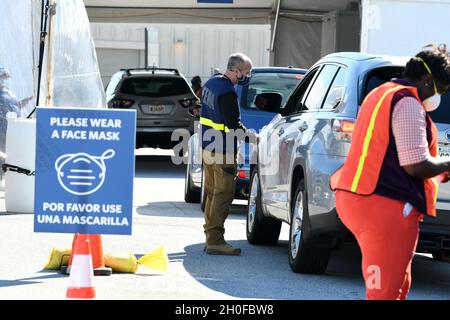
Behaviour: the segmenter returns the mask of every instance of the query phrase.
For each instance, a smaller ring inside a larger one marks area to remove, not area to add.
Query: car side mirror
[[[187,110],[187,112],[191,117],[198,118],[200,117],[201,110],[201,106],[199,102],[194,102]]]
[[[282,96],[280,93],[276,92],[265,92],[267,93],[262,93],[257,95],[254,102],[255,106],[259,109],[263,111],[276,113],[280,113],[281,109]]]

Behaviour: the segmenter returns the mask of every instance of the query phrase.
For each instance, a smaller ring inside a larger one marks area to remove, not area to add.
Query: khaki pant
[[[209,151],[203,150],[203,173],[205,176],[205,189],[207,197],[205,207],[205,219],[204,230],[206,237],[206,245],[216,245],[225,243],[224,236],[225,231],[224,227],[224,223],[229,213],[229,209],[234,198],[235,192],[237,164],[236,158],[232,156],[232,164],[226,164],[224,155],[213,153]]]

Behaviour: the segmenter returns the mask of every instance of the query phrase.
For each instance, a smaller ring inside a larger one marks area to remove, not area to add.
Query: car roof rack
[[[159,68],[155,66],[151,67],[143,68],[135,68],[125,69],[121,69],[121,71],[125,71],[128,75],[131,75],[131,72],[138,71],[151,71],[153,75],[154,73],[155,75],[155,71],[163,71],[170,72],[176,75],[180,75],[178,69],[168,68]]]

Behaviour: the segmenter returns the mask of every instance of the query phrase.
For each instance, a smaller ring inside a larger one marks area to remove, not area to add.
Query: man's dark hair
[[[194,85],[200,86],[201,84],[201,80],[200,76],[196,75],[198,76],[194,76],[191,81],[191,84]]]
[[[414,80],[419,80],[428,73],[423,61],[427,64],[431,71],[434,80],[438,81],[445,85],[450,85],[450,54],[447,50],[446,44],[438,45],[431,44],[424,47],[423,50],[410,59],[406,66],[403,76],[404,78],[408,78]]]

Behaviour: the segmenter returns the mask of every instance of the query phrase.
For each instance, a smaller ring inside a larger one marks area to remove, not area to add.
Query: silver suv
[[[145,69],[124,69],[114,74],[106,89],[106,97],[109,108],[136,109],[137,113],[136,147],[157,147],[169,149],[176,145],[179,141],[171,141],[172,132],[177,129],[187,129],[192,134],[194,130],[194,120],[188,113],[188,108],[194,105],[198,100],[185,78],[177,69],[149,68]]]
[[[251,169],[250,192],[247,219],[247,238],[250,243],[262,245],[274,245],[278,240],[282,221],[290,224],[289,243],[289,263],[294,272],[321,274],[326,271],[331,249],[336,248],[340,241],[352,238],[350,233],[340,221],[335,210],[334,195],[329,186],[329,178],[343,163],[349,149],[353,130],[359,108],[366,94],[376,87],[392,78],[400,78],[408,58],[383,57],[358,53],[335,53],[325,57],[313,65],[291,95],[286,104],[279,109],[279,114],[261,131],[256,163]],[[426,217],[420,226],[420,233],[417,251],[431,253],[435,259],[439,260],[450,253],[450,184],[441,184],[437,205],[437,218]],[[439,147],[441,156],[450,152],[450,95],[443,96],[440,108],[431,115],[439,130]],[[264,93],[256,98],[274,100],[276,93]]]

